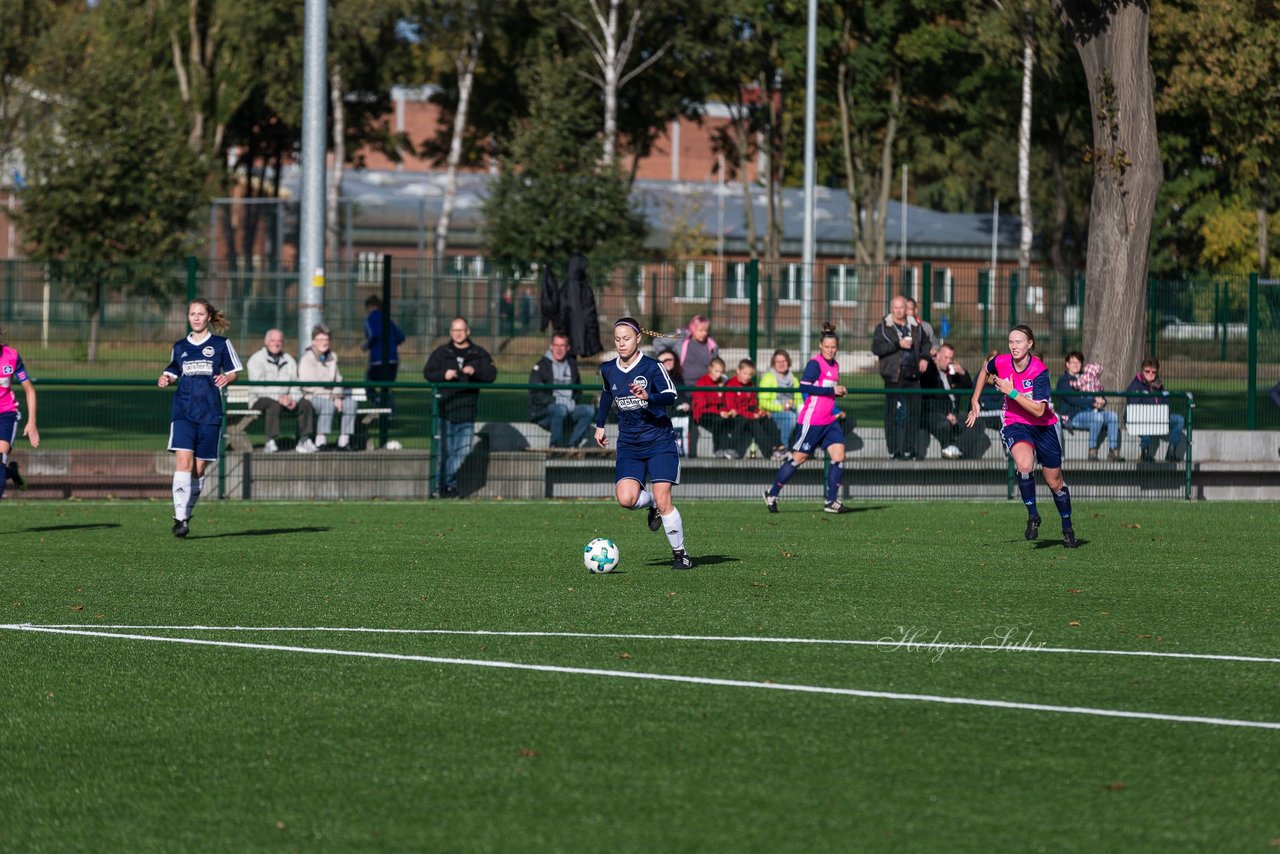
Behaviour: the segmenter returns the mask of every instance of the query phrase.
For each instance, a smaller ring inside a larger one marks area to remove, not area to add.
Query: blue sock
[[[1018,487],[1024,504],[1027,508],[1029,517],[1039,517],[1036,505],[1036,491],[1034,477],[1032,473],[1028,473],[1018,472]]]
[[[1072,530],[1071,513],[1071,503],[1069,489],[1064,485],[1060,492],[1053,493],[1054,500],[1061,518],[1062,530],[1065,532]]]
[[[836,500],[838,496],[841,483],[843,470],[842,463],[833,462],[828,466],[826,485],[826,494],[825,499],[828,504]]]
[[[774,483],[768,491],[769,495],[776,496],[779,494],[783,486],[791,479],[798,469],[789,454],[776,474]]]

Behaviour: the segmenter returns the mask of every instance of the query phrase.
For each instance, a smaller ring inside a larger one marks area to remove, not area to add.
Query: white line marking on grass
[[[1280,658],[1226,654],[1164,652],[1160,651],[1042,647],[1028,644],[984,644],[941,642],[906,641],[893,637],[876,640],[730,636],[720,636],[529,631],[410,629],[359,627],[311,627],[171,625],[96,625],[91,627],[95,631],[137,630],[257,632],[310,632],[470,636],[692,641],[777,644],[869,646],[890,650],[905,648],[914,651],[937,650],[948,652],[963,651],[1046,653],[1052,654],[1125,656],[1270,664],[1280,664]],[[38,626],[34,624],[0,624],[0,629],[46,628],[53,629],[82,629],[85,624],[55,624]]]
[[[857,689],[715,678],[644,672],[635,672],[499,661],[251,643],[190,638],[181,638],[25,624],[8,624],[0,628],[39,633],[171,643],[203,646],[418,662],[552,673],[595,676],[725,687],[751,688],[804,693],[1044,712],[1274,730],[1280,730],[1280,722],[1257,721],[1032,703],[937,695],[874,691]]]

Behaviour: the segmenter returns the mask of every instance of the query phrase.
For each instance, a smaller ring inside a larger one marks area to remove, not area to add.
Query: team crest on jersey
[[[202,349],[202,355],[207,358],[211,358],[214,356],[215,352],[214,348],[211,346],[207,346]]]
[[[640,375],[633,379],[631,384],[633,388],[647,389],[648,385],[648,378],[642,375]]]
[[[3,367],[3,372],[5,375],[9,375],[13,373],[14,369],[13,365],[5,364]]]

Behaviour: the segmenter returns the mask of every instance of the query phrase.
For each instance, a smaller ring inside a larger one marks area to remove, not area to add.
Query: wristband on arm
[[[1011,399],[1015,399],[1019,396],[1019,392],[1015,389],[1011,389],[1006,395]]]

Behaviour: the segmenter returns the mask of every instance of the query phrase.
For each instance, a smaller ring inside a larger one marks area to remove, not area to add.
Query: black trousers
[[[886,394],[885,401],[884,428],[888,454],[915,453],[915,436],[921,425],[922,397],[917,394]],[[885,389],[920,389],[919,380],[910,380],[893,382],[885,380]]]

